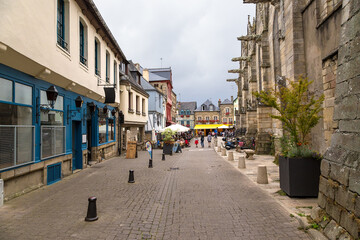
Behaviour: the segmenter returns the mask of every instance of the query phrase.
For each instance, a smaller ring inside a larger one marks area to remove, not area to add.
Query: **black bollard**
[[[172,149],[170,152],[170,156],[172,156]]]
[[[134,170],[129,170],[129,178],[128,183],[135,183],[134,178]]]
[[[165,161],[165,154],[163,152],[162,156],[162,160]]]
[[[97,198],[95,197],[89,197],[88,200],[89,203],[88,204],[87,217],[86,215],[85,221],[94,221],[98,220],[97,212],[96,207],[96,202]]]
[[[149,163],[148,168],[152,168],[153,167],[152,160],[153,159],[149,159]]]

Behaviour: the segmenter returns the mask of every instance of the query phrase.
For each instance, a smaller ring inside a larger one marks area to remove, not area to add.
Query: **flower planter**
[[[174,144],[170,142],[171,143],[167,142],[164,142],[163,149],[163,153],[169,155],[173,154],[172,153],[173,146]]]
[[[306,158],[297,157],[295,158],[290,158],[279,156],[279,167],[280,183],[280,187],[288,196],[293,197],[317,197],[319,189],[320,168],[321,160],[312,157]]]

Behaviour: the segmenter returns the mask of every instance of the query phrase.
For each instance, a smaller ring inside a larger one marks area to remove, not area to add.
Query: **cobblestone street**
[[[86,169],[55,184],[47,186],[7,202],[0,210],[0,239],[166,239],[300,239],[309,239],[308,235],[297,229],[298,224],[284,209],[263,190],[257,186],[214,152],[212,148],[196,148],[192,147],[172,156],[166,156],[166,161],[161,161],[161,150],[154,150],[153,169],[148,168],[149,153],[140,151],[138,159],[114,158]],[[84,222],[89,196],[97,196],[97,210],[99,218],[96,222]],[[135,184],[127,183],[129,169],[133,169],[135,174]]]

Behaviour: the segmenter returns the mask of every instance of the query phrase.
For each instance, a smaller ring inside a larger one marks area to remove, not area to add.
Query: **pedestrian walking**
[[[198,147],[198,145],[199,141],[197,136],[195,139],[195,144],[197,149]]]
[[[204,133],[201,133],[201,139],[200,137],[201,143],[202,148],[204,148]]]
[[[209,149],[211,147],[211,143],[212,137],[210,132],[209,132],[207,137],[208,145]]]

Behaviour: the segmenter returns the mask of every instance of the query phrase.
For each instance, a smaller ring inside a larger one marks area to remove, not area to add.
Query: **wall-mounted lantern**
[[[88,107],[91,113],[95,112],[96,108],[96,104],[95,106],[94,102],[91,102],[87,104]]]
[[[83,103],[83,100],[81,96],[78,96],[75,100],[75,104],[77,108],[81,108]]]
[[[106,114],[108,110],[108,107],[105,105],[103,109],[103,113]]]
[[[51,108],[55,108],[54,107],[58,94],[58,92],[55,86],[53,85],[51,86],[46,90],[47,100]]]
[[[126,85],[126,90],[129,91],[131,90],[131,86],[130,85]]]

